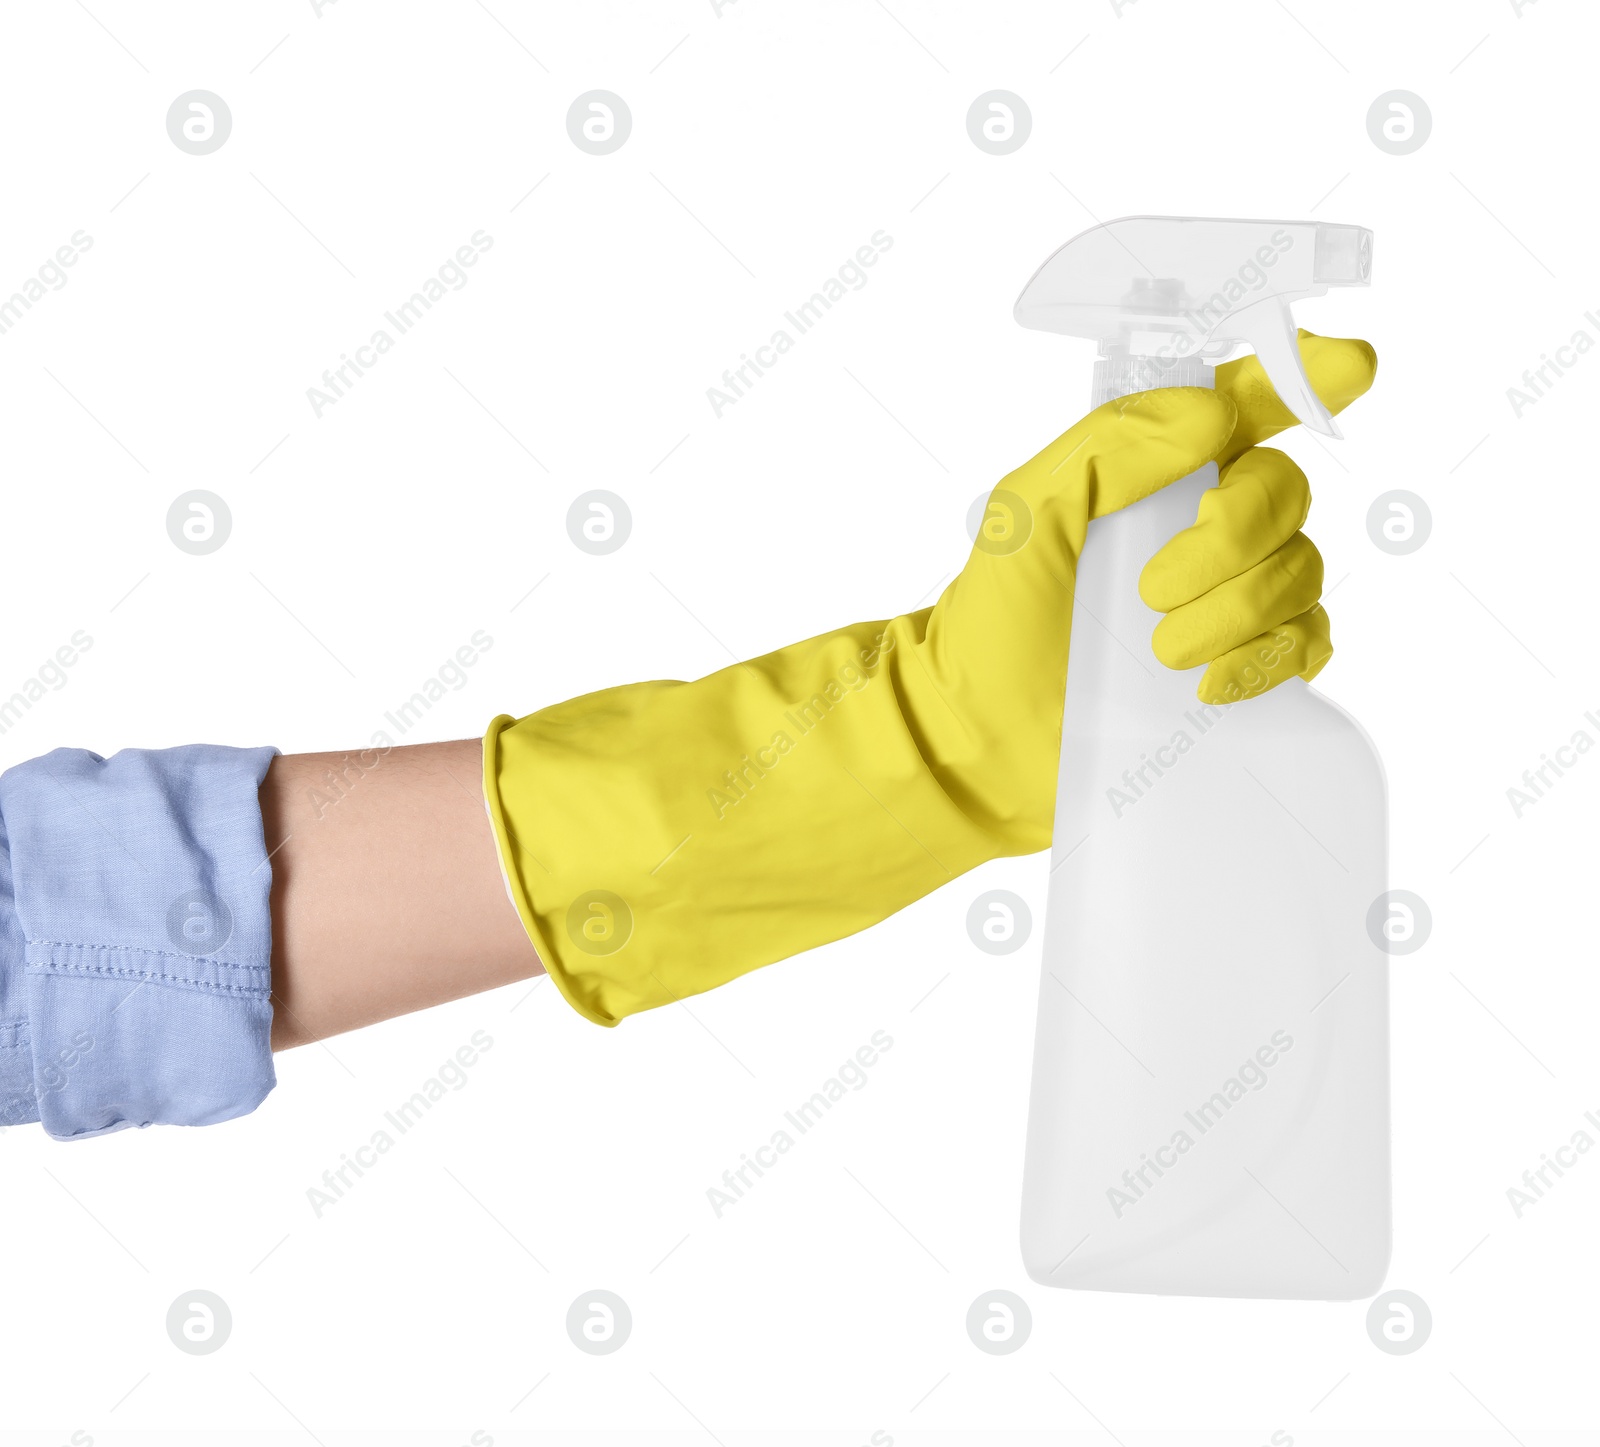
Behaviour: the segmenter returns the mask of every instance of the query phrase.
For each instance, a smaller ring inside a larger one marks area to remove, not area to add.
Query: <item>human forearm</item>
[[[507,895],[483,802],[480,740],[470,739],[362,752],[284,755],[274,759],[260,790],[265,839],[271,858],[273,1050],[286,1049],[542,973],[542,965]]]

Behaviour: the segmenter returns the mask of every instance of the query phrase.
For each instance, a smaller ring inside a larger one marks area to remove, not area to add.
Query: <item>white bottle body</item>
[[[1138,573],[1166,540],[1194,521],[1199,496],[1218,476],[1213,464],[1091,527],[1077,580],[1049,888],[1022,1215],[1022,1248],[1029,1275],[1046,1284],[1084,1289],[1237,1297],[1353,1299],[1378,1291],[1388,1264],[1390,1220],[1387,954],[1369,932],[1369,912],[1387,887],[1387,803],[1382,767],[1364,731],[1340,709],[1297,679],[1236,705],[1207,708],[1194,697],[1201,670],[1171,672],[1155,660],[1148,640],[1159,617],[1137,597]]]

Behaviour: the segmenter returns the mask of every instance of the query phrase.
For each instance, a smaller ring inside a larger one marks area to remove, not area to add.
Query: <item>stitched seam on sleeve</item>
[[[72,974],[129,979],[183,986],[226,995],[266,998],[271,994],[268,982],[232,984],[193,979],[156,970],[60,962],[29,962],[24,969],[30,974]],[[267,968],[235,966],[240,969],[259,970]]]
[[[198,959],[232,970],[256,972],[270,970],[270,965],[262,963],[248,963],[209,956],[197,956],[128,944],[102,944],[77,941],[71,942],[29,937],[25,943],[51,949],[64,949],[87,952],[120,952],[154,958],[180,961]],[[34,968],[34,962],[28,962],[28,968]]]

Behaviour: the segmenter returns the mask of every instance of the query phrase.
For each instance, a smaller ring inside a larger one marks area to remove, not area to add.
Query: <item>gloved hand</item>
[[[601,1024],[714,987],[752,969],[863,929],[988,859],[1045,849],[1051,842],[1075,571],[1089,523],[1217,460],[1222,482],[1204,495],[1197,523],[1166,544],[1142,573],[1141,595],[1164,616],[1152,640],[1160,661],[1177,669],[1210,662],[1199,689],[1202,700],[1225,702],[1319,670],[1330,655],[1320,556],[1299,531],[1310,499],[1304,476],[1287,456],[1256,444],[1295,423],[1252,356],[1217,369],[1215,390],[1177,387],[1132,395],[1099,407],[1000,484],[1008,503],[995,514],[1029,519],[1021,547],[978,546],[933,608],[833,631],[691,682],[657,681],[610,688],[517,719],[496,717],[484,737],[485,791],[511,896],[549,974],[574,1008]],[[1301,353],[1313,387],[1335,414],[1371,386],[1376,358],[1367,344],[1301,334]],[[1264,673],[1255,664],[1261,634],[1293,634]]]

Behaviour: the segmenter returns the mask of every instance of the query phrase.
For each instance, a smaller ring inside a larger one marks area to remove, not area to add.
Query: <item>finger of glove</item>
[[[1065,527],[1067,544],[1074,555],[1081,549],[1088,522],[1126,506],[1195,471],[1215,456],[1237,429],[1233,401],[1210,389],[1186,387],[1135,393],[1097,407],[1028,462],[1003,478],[990,500],[991,515],[997,504],[1018,514],[1016,528],[1028,529],[1040,514],[1049,513]]]
[[[1212,660],[1201,679],[1196,694],[1201,702],[1212,704],[1232,703],[1264,693],[1295,676],[1310,682],[1321,671],[1333,654],[1328,615],[1320,604]]]
[[[1219,485],[1202,493],[1195,524],[1172,537],[1145,566],[1139,580],[1139,592],[1146,605],[1158,612],[1170,612],[1263,562],[1292,538],[1305,522],[1312,497],[1306,476],[1290,457],[1275,449],[1259,447],[1251,449],[1221,472]]]
[[[1191,668],[1215,659],[1314,606],[1320,597],[1324,571],[1320,553],[1304,533],[1298,533],[1261,563],[1167,614],[1154,629],[1151,646],[1160,662],[1172,669]]]
[[[1233,401],[1239,414],[1235,433],[1219,457],[1219,463],[1226,464],[1260,442],[1299,423],[1293,413],[1279,400],[1257,357],[1252,354],[1216,368],[1215,389]],[[1375,350],[1364,340],[1321,337],[1302,328],[1298,332],[1300,355],[1312,388],[1331,413],[1337,415],[1371,387],[1378,367]]]

